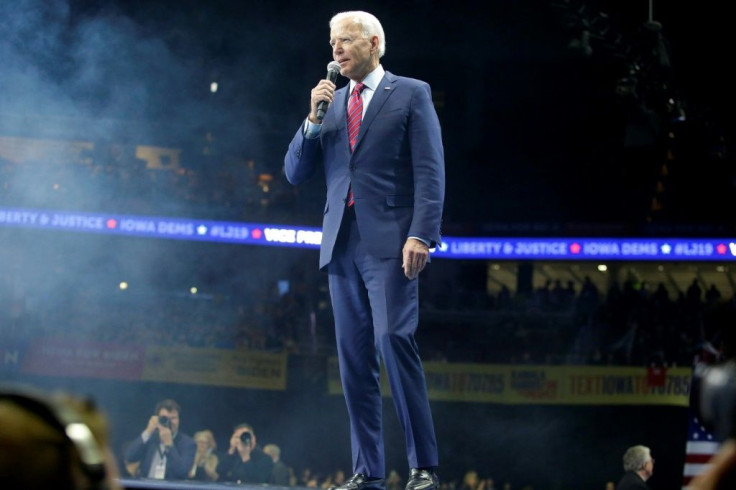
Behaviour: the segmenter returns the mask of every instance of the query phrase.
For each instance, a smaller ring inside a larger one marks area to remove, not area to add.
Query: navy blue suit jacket
[[[330,263],[345,208],[345,201],[351,183],[355,201],[356,219],[363,242],[371,255],[380,258],[401,258],[404,244],[409,236],[421,238],[434,245],[441,242],[440,229],[445,186],[444,155],[439,122],[432,103],[430,87],[427,83],[386,72],[374,94],[364,116],[354,151],[350,152],[347,134],[346,110],[349,86],[338,89],[325,115],[319,138],[305,139],[301,126],[291,142],[285,158],[285,174],[290,183],[296,185],[313,175],[319,164],[323,165],[327,184],[327,198],[324,210],[320,256],[320,269]]]
[[[168,480],[182,480],[186,479],[189,471],[193,466],[197,448],[196,444],[192,438],[183,433],[179,432],[173,440],[173,444],[166,456],[167,460],[166,469],[164,478]],[[140,462],[137,476],[147,479],[154,456],[159,449],[160,441],[158,433],[154,433],[145,444],[140,435],[125,449],[124,458],[126,462]]]

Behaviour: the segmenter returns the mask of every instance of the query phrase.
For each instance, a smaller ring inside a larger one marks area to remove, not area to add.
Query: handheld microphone
[[[330,81],[334,83],[335,82],[340,71],[340,64],[335,61],[331,61],[327,66],[327,74],[325,78]],[[328,107],[328,101],[320,101],[317,106],[317,120],[321,123]]]

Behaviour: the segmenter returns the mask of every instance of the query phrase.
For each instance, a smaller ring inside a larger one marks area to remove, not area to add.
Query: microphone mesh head
[[[333,71],[339,73],[341,68],[339,63],[336,61],[331,61],[327,66],[327,71]]]

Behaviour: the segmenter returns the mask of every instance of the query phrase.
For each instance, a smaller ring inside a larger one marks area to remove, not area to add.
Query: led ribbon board
[[[653,261],[736,261],[736,238],[656,238],[652,239],[634,238],[572,238],[444,237],[442,245],[432,252],[435,257],[453,259],[542,260],[588,261],[603,260]],[[14,227],[169,239],[317,249],[321,241],[321,232],[319,228],[274,224],[218,221],[109,214],[4,208],[0,208],[0,227]]]

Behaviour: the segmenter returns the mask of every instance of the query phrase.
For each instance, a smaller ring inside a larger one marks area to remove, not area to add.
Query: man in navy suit
[[[181,408],[175,400],[167,399],[157,403],[154,411],[141,435],[131,442],[124,452],[125,463],[140,463],[136,475],[142,478],[177,480],[186,480],[189,470],[193,467],[197,446],[193,439],[179,430]]]
[[[285,159],[285,174],[294,186],[311,176],[321,164],[324,169],[327,186],[319,267],[327,270],[334,314],[341,380],[350,419],[354,475],[338,490],[384,489],[385,485],[385,466],[379,381],[380,361],[384,362],[398,418],[404,430],[410,474],[406,490],[430,490],[439,487],[435,469],[438,463],[437,446],[422,365],[414,338],[418,320],[418,276],[429,260],[429,249],[440,242],[440,227],[444,196],[444,154],[439,123],[432,101],[429,85],[421,81],[397,76],[385,71],[378,61],[385,51],[385,37],[380,23],[373,15],[363,12],[342,12],[331,19],[330,44],[341,74],[351,82],[337,91],[334,82],[322,79],[311,92],[311,112],[290,143]],[[330,103],[322,121],[318,116],[318,104],[323,101]]]

